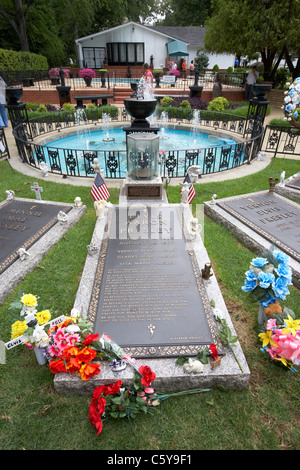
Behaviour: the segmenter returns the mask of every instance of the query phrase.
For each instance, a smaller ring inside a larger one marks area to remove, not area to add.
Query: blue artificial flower
[[[289,294],[289,290],[287,286],[288,285],[288,281],[287,278],[283,277],[278,277],[274,283],[272,284],[272,288],[276,297],[277,297],[281,300],[285,300],[287,295]]]
[[[298,112],[296,109],[293,115],[295,118],[297,117],[299,113]]]
[[[277,261],[281,263],[286,264],[288,263],[290,259],[288,255],[285,254],[280,251],[275,250],[274,252],[273,250],[273,255],[277,260]]]
[[[273,297],[268,293],[266,293],[266,300],[262,301],[259,301],[259,302],[264,308],[269,307],[267,306],[273,303],[277,300],[282,300],[279,298]]]
[[[275,277],[274,274],[270,273],[266,273],[262,271],[258,274],[258,282],[260,286],[261,287],[266,289],[275,281]]]
[[[275,270],[279,277],[282,277],[287,279],[287,283],[291,285],[292,283],[292,272],[291,268],[287,265],[283,263],[280,263],[279,266]]]
[[[269,261],[265,258],[261,257],[256,257],[258,258],[254,258],[251,262],[252,265],[258,267],[262,267]]]
[[[288,112],[290,112],[292,109],[291,105],[289,103],[287,106],[286,104],[285,110]]]
[[[255,274],[252,270],[248,270],[245,274],[246,275],[246,279],[243,288],[242,286],[242,290],[246,292],[254,290],[257,285],[257,281],[256,283],[257,278]]]

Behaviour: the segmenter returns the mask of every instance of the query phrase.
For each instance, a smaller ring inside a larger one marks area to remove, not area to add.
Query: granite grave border
[[[155,358],[137,359],[137,365],[146,364],[156,373],[155,386],[159,391],[165,393],[185,390],[198,387],[211,388],[219,385],[229,389],[242,389],[248,386],[250,375],[250,371],[239,341],[236,342],[235,354],[243,370],[230,350],[226,350],[219,366],[212,368],[209,364],[205,365],[203,373],[195,373],[189,374],[185,372],[182,366],[176,363],[176,358]],[[92,296],[93,287],[98,264],[98,258],[101,252],[101,247],[107,236],[107,227],[108,213],[113,208],[106,208],[103,219],[97,218],[88,253],[73,308],[77,309],[83,316],[87,315]],[[107,361],[102,361],[101,366],[101,371],[99,375],[93,377],[88,381],[82,381],[76,374],[59,373],[54,376],[54,387],[58,393],[67,394],[91,394],[96,386],[103,384],[109,384],[117,380],[122,380],[124,386],[128,386],[132,381],[133,375],[133,369],[128,365],[126,369],[116,373],[112,371]],[[214,309],[220,310],[234,336],[236,333],[215,275],[211,268],[212,276],[207,280],[202,279],[209,303],[214,300],[215,307],[211,309],[212,321],[216,321],[214,317]],[[201,238],[198,234],[192,242],[195,262],[200,270],[207,264],[211,263]],[[185,205],[183,217],[187,228],[193,216],[189,206]],[[178,203],[171,206],[180,207]]]
[[[75,208],[74,204],[25,198],[14,198],[14,200],[22,202],[29,202],[36,205],[41,205],[48,204],[53,206],[57,206],[57,214],[64,208],[69,208],[65,222],[61,222],[57,219],[56,223],[52,221],[49,225],[35,240],[33,236],[33,242],[26,250],[29,255],[26,259],[22,260],[18,257],[4,270],[0,276],[0,305],[5,299],[20,282],[31,272],[37,267],[44,257],[50,250],[53,246],[57,244],[62,238],[80,219],[85,214],[87,207],[84,205]],[[5,206],[9,201],[5,200],[0,203],[0,207]]]
[[[300,185],[294,185],[295,181],[300,181],[300,172],[296,174],[286,179],[285,179],[283,183],[278,183],[275,187],[275,191],[276,193],[288,198],[300,201]]]

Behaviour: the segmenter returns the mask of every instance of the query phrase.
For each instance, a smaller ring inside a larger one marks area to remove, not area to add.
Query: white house
[[[147,61],[150,65],[152,56],[154,69],[160,69],[168,65],[168,59],[171,55],[179,66],[181,58],[185,57],[188,67],[192,59],[194,61],[198,49],[204,46],[203,40],[205,32],[205,28],[201,27],[184,27],[150,26],[142,25],[132,21],[76,40],[76,47],[77,63],[79,67],[86,67],[97,69],[103,67],[103,64],[123,66],[143,65]],[[234,55],[230,54],[209,54],[209,68],[213,68],[217,63],[220,69],[226,69],[230,66],[234,67]]]

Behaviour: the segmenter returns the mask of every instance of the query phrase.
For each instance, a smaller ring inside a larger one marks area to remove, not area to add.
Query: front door
[[[103,67],[104,65],[104,59],[106,51],[104,47],[84,47],[83,50],[83,63],[84,67],[90,68],[93,69],[98,69]]]

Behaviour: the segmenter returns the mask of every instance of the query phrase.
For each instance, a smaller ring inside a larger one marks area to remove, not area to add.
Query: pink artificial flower
[[[59,357],[62,353],[62,349],[57,346],[58,345],[49,345],[47,349],[48,352],[51,357]]]
[[[144,387],[144,392],[147,394],[152,394],[154,393],[154,389],[150,387],[146,387],[145,389]]]
[[[267,322],[267,328],[265,328],[269,331],[270,330],[274,330],[272,329],[276,328],[277,324],[276,325],[276,320],[272,318],[270,318]]]

